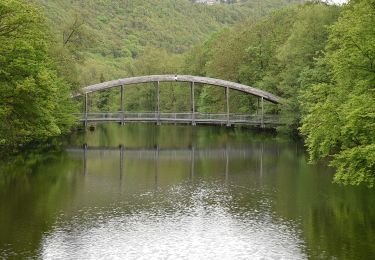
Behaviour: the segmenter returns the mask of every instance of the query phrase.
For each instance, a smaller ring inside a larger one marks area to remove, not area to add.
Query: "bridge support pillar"
[[[192,125],[194,126],[196,125],[195,118],[195,91],[194,86],[195,88],[195,83],[193,82],[191,82],[190,88],[191,96],[190,94],[191,100],[191,110],[192,116],[191,114]]]
[[[261,128],[265,128],[264,119],[264,99],[262,96],[261,101]]]
[[[226,126],[229,127],[231,126],[230,121],[230,117],[229,112],[230,114],[229,101],[229,87],[227,87],[225,88],[226,102],[226,113],[227,121]]]
[[[160,120],[160,83],[161,82],[157,81],[157,125],[161,125]]]
[[[120,92],[121,98],[120,100],[121,104],[120,102],[121,116],[121,125],[124,125],[125,124],[124,119],[124,109],[125,111],[124,106],[124,85],[121,85],[121,94]]]
[[[88,125],[88,95],[89,94],[85,93],[84,100],[84,119],[85,117],[84,124],[85,129]]]

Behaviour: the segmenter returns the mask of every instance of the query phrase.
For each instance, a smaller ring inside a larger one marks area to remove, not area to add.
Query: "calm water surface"
[[[45,259],[372,259],[375,255],[375,191],[360,187],[345,187],[331,183],[332,170],[323,165],[307,165],[305,150],[301,144],[288,140],[279,139],[271,135],[255,133],[248,130],[208,127],[136,125],[119,126],[114,124],[99,127],[93,132],[75,134],[64,142],[64,149],[57,151],[34,151],[0,161],[0,259],[40,258]]]

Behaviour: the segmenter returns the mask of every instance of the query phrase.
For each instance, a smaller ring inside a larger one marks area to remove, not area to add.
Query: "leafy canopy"
[[[69,94],[69,88],[62,79],[57,76],[54,68],[52,59],[48,56],[49,36],[46,25],[39,11],[29,4],[18,0],[2,0],[0,4],[0,145],[8,145],[23,144],[35,140],[42,140],[68,131],[74,119],[70,114],[73,106]]]
[[[312,85],[311,93],[306,93],[301,101],[306,103],[307,113],[303,119],[301,131],[306,137],[306,143],[312,160],[324,157],[332,158],[331,165],[337,168],[335,181],[347,184],[357,184],[364,183],[370,186],[374,186],[375,176],[375,57],[375,2],[371,0],[362,0],[358,1],[352,1],[345,8],[341,17],[331,28],[326,53],[321,66],[329,69],[330,81]]]

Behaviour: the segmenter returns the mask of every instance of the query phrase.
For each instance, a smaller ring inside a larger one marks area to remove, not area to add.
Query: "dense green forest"
[[[248,1],[238,4],[209,6],[202,4],[195,4],[187,0],[166,0],[112,1],[106,0],[84,1],[43,1],[5,0],[0,2],[0,130],[0,145],[13,146],[42,140],[70,131],[75,119],[71,116],[73,111],[78,112],[79,108],[69,99],[71,93],[88,84],[133,75],[156,73],[176,73],[182,71],[185,51],[193,45],[203,41],[212,33],[243,19],[248,16],[256,18],[274,9],[296,1],[286,0]],[[154,107],[151,103],[153,92],[148,86],[128,92],[127,103],[129,108],[150,110]],[[117,97],[110,92],[91,97],[91,107],[105,110],[118,109],[115,101]],[[164,94],[164,104],[170,109],[183,106],[183,102],[176,104],[174,86]]]
[[[283,97],[285,101],[282,106],[266,106],[266,111],[280,114],[288,123],[286,127],[279,128],[279,132],[292,132],[300,134],[305,138],[311,161],[326,159],[337,169],[335,181],[347,184],[374,184],[375,172],[375,25],[375,0],[352,0],[344,6],[331,5],[317,1],[296,5],[304,1],[251,0],[233,4],[204,5],[185,0],[169,0],[111,1],[107,0],[81,1],[66,0],[62,1],[33,0],[33,4],[20,0],[3,0],[0,4],[0,145],[22,144],[67,132],[73,124],[72,111],[79,111],[70,99],[69,94],[88,84],[129,76],[164,73],[183,73],[221,78],[257,87]],[[170,83],[162,86],[162,111],[189,111],[188,87]],[[154,90],[151,85],[140,85],[128,89],[126,96],[126,110],[154,110]],[[202,86],[196,90],[198,111],[224,111],[224,92],[207,86]],[[119,110],[119,96],[114,90],[90,96],[91,110]],[[238,93],[231,93],[232,112],[253,113],[256,108],[257,99]]]
[[[347,184],[365,183],[370,186],[374,185],[375,170],[375,2],[371,0],[355,0],[342,7],[320,3],[309,3],[276,11],[265,17],[255,21],[251,19],[214,35],[202,45],[192,49],[187,57],[185,67],[188,73],[206,75],[231,80],[258,87],[284,97],[286,101],[279,111],[288,121],[288,128],[278,129],[290,131],[298,130],[305,138],[312,162],[326,157],[337,170],[335,181]],[[207,88],[208,96],[215,95],[215,90]],[[219,100],[206,100],[207,105],[209,101],[215,103]]]
[[[0,145],[7,145],[23,144],[38,140],[44,140],[49,137],[68,132],[75,119],[71,114],[74,110],[74,105],[70,97],[70,88],[63,78],[59,77],[52,60],[48,53],[51,46],[50,37],[47,24],[41,13],[31,5],[23,1],[3,0],[0,4],[0,128]]]
[[[68,49],[74,56],[64,55],[60,70],[63,76],[77,87],[99,82],[104,79],[111,79],[147,73],[138,67],[142,64],[133,64],[137,60],[141,59],[144,55],[146,60],[152,55],[159,55],[159,52],[167,52],[167,56],[160,55],[165,60],[158,60],[159,63],[169,63],[169,56],[173,63],[178,56],[182,65],[183,55],[175,54],[182,54],[191,48],[194,44],[198,44],[207,39],[211,33],[218,31],[248,17],[256,18],[284,5],[301,2],[301,0],[250,0],[237,4],[222,4],[209,6],[204,4],[194,4],[188,0],[148,0],[126,1],[95,0],[91,1],[73,0],[54,1],[46,0],[33,0],[44,12],[55,35],[57,49],[52,52],[61,56]],[[154,68],[148,68],[154,73],[161,73],[167,70],[172,70],[171,74],[178,71],[179,67],[163,69],[163,65],[153,64]],[[67,56],[72,59],[70,66],[66,67]]]
[[[230,29],[224,30],[214,35],[202,45],[194,48],[190,51],[186,59],[185,67],[188,73],[220,78],[229,80],[260,88],[285,98],[288,102],[282,109],[281,113],[289,120],[290,129],[297,129],[300,119],[300,106],[298,100],[299,94],[305,87],[305,83],[308,79],[307,70],[314,66],[316,60],[323,55],[329,32],[329,28],[338,18],[340,11],[340,7],[319,3],[309,3],[303,5],[285,8],[274,12],[258,20],[250,19],[238,24]],[[209,96],[214,95],[214,89],[207,89],[203,91],[209,92]],[[269,108],[274,110],[274,105]],[[210,102],[206,102],[208,107]],[[247,102],[242,102],[246,106]]]

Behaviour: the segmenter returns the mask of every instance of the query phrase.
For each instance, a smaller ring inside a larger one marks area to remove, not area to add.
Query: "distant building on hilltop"
[[[218,3],[221,1],[213,0],[197,0],[194,2],[199,3],[204,3],[210,5],[212,5],[216,3]]]
[[[222,3],[233,3],[238,1],[234,0],[193,0],[193,2],[198,3],[203,3],[209,5],[217,4]]]

